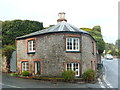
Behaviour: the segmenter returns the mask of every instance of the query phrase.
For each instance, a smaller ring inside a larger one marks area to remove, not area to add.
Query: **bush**
[[[25,77],[22,75],[18,75],[18,77]]]
[[[87,70],[86,72],[84,72],[82,76],[83,80],[87,81],[85,82],[90,82],[95,80],[96,76],[96,72],[92,69]]]
[[[75,79],[75,72],[71,70],[66,70],[68,71],[64,71],[62,74],[63,77],[65,81],[70,81]]]
[[[10,76],[17,76],[19,74],[17,73],[11,73]]]
[[[25,76],[29,76],[30,75],[29,71],[25,71],[21,73],[23,74],[21,75]]]

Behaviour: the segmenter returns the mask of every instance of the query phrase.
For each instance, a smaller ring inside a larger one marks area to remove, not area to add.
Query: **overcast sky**
[[[82,27],[90,28],[94,27],[96,25],[100,25],[101,27],[103,37],[105,41],[105,42],[114,43],[118,37],[118,1],[120,0],[0,0],[0,18],[2,21],[9,20],[20,19],[24,20],[28,19],[29,20],[33,20],[43,22],[44,27],[46,27],[53,24],[57,24],[58,14],[60,12],[65,12],[66,14],[66,16],[65,16],[69,23],[79,28],[84,28]]]

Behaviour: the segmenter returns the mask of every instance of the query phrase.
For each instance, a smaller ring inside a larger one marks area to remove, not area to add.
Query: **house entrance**
[[[35,66],[35,70],[34,68],[35,71],[35,74],[40,74],[40,61],[36,61],[34,62]]]

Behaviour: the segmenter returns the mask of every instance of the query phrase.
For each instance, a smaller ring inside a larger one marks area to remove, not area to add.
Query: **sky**
[[[58,14],[60,12],[64,12],[66,13],[65,17],[67,20],[67,22],[79,28],[83,28],[84,27],[88,28],[92,28],[97,25],[100,25],[104,41],[108,43],[115,43],[115,42],[118,38],[118,4],[119,0],[0,0],[0,20],[4,21],[7,20],[13,20],[17,19],[26,20],[32,20],[36,21],[43,22],[44,27],[46,27],[50,25],[57,24]]]

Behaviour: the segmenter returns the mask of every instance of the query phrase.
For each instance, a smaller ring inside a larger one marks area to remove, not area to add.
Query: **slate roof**
[[[20,39],[31,37],[44,34],[51,33],[56,33],[65,32],[69,32],[78,33],[87,34],[91,36],[93,38],[89,33],[78,28],[70,24],[65,21],[61,21],[63,22],[59,22],[58,24],[47,29],[40,30],[33,33],[32,33],[22,36],[16,38],[17,40]]]

